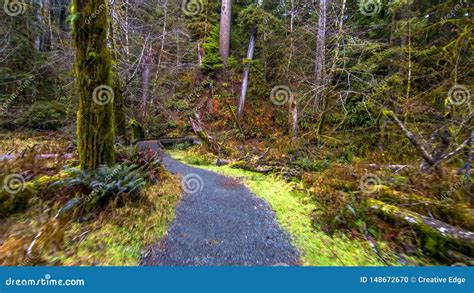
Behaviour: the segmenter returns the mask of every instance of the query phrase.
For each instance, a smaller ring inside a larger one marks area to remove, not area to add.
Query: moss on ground
[[[274,211],[278,222],[291,234],[293,243],[302,252],[302,264],[309,266],[376,266],[385,265],[382,261],[373,251],[367,242],[357,239],[351,239],[342,234],[331,236],[315,228],[312,224],[311,213],[317,206],[308,196],[301,192],[295,191],[298,182],[289,183],[272,175],[266,175],[225,166],[220,167],[202,162],[199,158],[179,150],[171,150],[168,154],[179,160],[197,167],[238,178],[243,183],[254,193],[268,202]],[[378,243],[386,258],[390,264],[397,265],[396,256],[390,252],[388,246],[383,243]]]
[[[111,214],[105,215],[89,227],[84,227],[77,222],[71,230],[70,235],[80,235],[85,229],[92,230],[84,239],[77,242],[69,242],[63,253],[52,258],[52,262],[59,261],[64,265],[91,265],[114,266],[134,266],[139,264],[140,256],[147,247],[159,241],[164,235],[175,214],[175,208],[180,198],[181,193],[179,181],[174,177],[170,177],[158,185],[148,187],[141,191],[146,200],[120,208],[114,209]]]
[[[158,185],[148,186],[141,191],[142,195],[136,202],[129,202],[119,208],[113,205],[96,217],[91,217],[73,221],[69,220],[60,227],[64,232],[64,238],[58,240],[60,244],[59,246],[50,246],[46,249],[41,249],[38,256],[33,259],[26,256],[26,250],[31,242],[53,213],[42,212],[41,208],[37,206],[29,208],[25,213],[13,215],[0,224],[0,256],[7,256],[11,251],[15,251],[15,255],[0,258],[0,265],[62,265],[87,266],[91,265],[108,266],[134,266],[139,264],[140,257],[144,249],[160,240],[164,235],[175,214],[175,208],[181,196],[181,190],[178,178],[164,173]]]

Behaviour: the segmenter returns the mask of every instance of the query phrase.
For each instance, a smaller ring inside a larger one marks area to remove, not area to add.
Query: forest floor
[[[72,196],[67,189],[44,189],[36,196],[31,197],[23,209],[0,220],[0,252],[2,265],[274,265],[331,266],[430,265],[439,264],[436,259],[428,257],[428,246],[451,248],[441,241],[438,246],[433,246],[433,241],[410,242],[415,229],[383,221],[370,214],[350,196],[341,197],[343,190],[349,195],[365,195],[357,190],[360,186],[359,179],[353,173],[365,171],[355,159],[352,163],[328,160],[319,171],[306,172],[303,177],[287,176],[283,173],[271,172],[266,174],[242,169],[239,164],[216,166],[216,157],[206,152],[203,147],[179,146],[175,149],[169,150],[157,170],[156,176],[141,191],[139,196],[118,205],[115,201],[93,213],[82,214],[64,223],[55,223],[54,216],[60,207],[65,205]],[[32,182],[44,184],[64,173],[66,169],[77,165],[77,155],[71,140],[53,133],[38,133],[34,135],[24,134],[8,134],[0,142],[0,154],[26,155],[1,166],[7,174],[18,173],[25,177],[27,187]],[[377,194],[371,194],[374,198],[386,200],[384,196],[409,194],[407,190],[397,186],[406,184],[409,174],[401,173],[396,176],[379,172],[384,185]],[[37,234],[51,225],[57,227],[37,245],[35,258],[30,258],[25,254]],[[443,219],[470,229],[469,213],[457,213]],[[71,158],[59,158],[52,160],[35,159],[36,154],[68,154],[72,154]],[[121,164],[127,163],[128,154],[135,148],[118,148],[118,157]],[[139,153],[133,164],[142,164],[145,153]],[[333,229],[329,229],[326,220],[336,220]],[[436,206],[451,208],[432,199]],[[464,211],[463,206],[456,206],[456,210]],[[443,216],[446,212],[441,210],[439,216]]]
[[[41,201],[34,195],[26,209],[5,217],[0,212],[0,265],[30,266],[36,265],[77,266],[137,266],[146,248],[160,240],[165,234],[175,215],[175,210],[182,194],[179,178],[163,170],[157,179],[157,183],[145,186],[137,199],[127,201],[121,204],[112,203],[103,210],[96,212],[73,217],[67,221],[55,222],[52,218],[70,197],[65,190],[50,192]],[[17,155],[27,148],[26,157],[11,162],[14,172],[21,172],[29,181],[33,170],[38,173],[39,180],[55,175],[66,166],[75,165],[76,154],[65,162],[61,160],[34,160],[30,157],[38,152],[49,153],[64,152],[69,141],[58,134],[36,133],[11,133],[0,137],[0,154],[6,154],[13,150],[13,155]],[[27,251],[41,230],[44,236],[37,241],[32,255],[28,255]],[[0,169],[7,166],[3,160]],[[37,151],[29,151],[36,146]]]

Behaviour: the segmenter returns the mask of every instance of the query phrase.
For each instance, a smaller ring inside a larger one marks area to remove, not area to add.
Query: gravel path
[[[170,172],[181,174],[184,192],[184,196],[176,211],[176,217],[168,230],[167,235],[157,244],[150,249],[142,261],[141,265],[186,266],[254,266],[299,265],[299,252],[290,244],[289,235],[280,228],[270,207],[265,201],[257,197],[241,184],[235,180],[212,172],[187,166],[165,155],[162,162]]]

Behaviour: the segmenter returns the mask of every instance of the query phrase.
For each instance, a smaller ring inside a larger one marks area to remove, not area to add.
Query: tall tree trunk
[[[219,44],[219,52],[222,60],[225,66],[227,64],[227,60],[229,56],[230,41],[231,25],[231,7],[232,3],[231,0],[222,0],[221,13],[220,27]]]
[[[147,107],[149,92],[149,84],[151,71],[152,61],[152,47],[153,46],[149,45],[145,52],[142,77],[142,98],[141,102],[142,120],[142,124],[145,123],[147,115]]]
[[[294,95],[290,93],[289,105],[288,122],[290,126],[290,133],[292,134],[292,138],[295,140],[297,139],[298,123],[298,118],[297,103]],[[294,50],[294,46],[293,33],[294,29],[295,11],[295,1],[291,0],[290,24],[289,31],[290,44],[288,61],[286,71],[286,77],[288,81],[289,75],[290,67]]]
[[[326,104],[327,102],[324,96],[325,74],[325,58],[326,52],[325,48],[326,44],[326,37],[327,15],[327,7],[330,0],[319,0],[319,18],[318,22],[317,43],[315,62],[315,82],[316,94],[314,102],[314,108],[317,109],[320,105],[321,116],[318,124],[317,129],[319,135],[324,125],[325,118]]]
[[[320,100],[322,89],[320,88],[324,85],[324,81],[325,73],[324,74],[325,67],[325,48],[326,34],[327,12],[327,5],[330,0],[319,0],[319,15],[317,37],[317,44],[315,62],[315,86],[318,92],[315,102],[316,103],[320,102]]]
[[[111,74],[111,59],[107,44],[108,17],[106,0],[74,0],[72,11],[73,15],[77,15],[73,24],[73,36],[76,53],[75,60],[75,70],[77,90],[79,97],[79,107],[77,117],[77,132],[79,144],[80,166],[82,170],[94,170],[100,165],[104,164],[113,165],[115,156],[114,145],[115,134],[114,127],[114,110]],[[94,13],[95,17],[91,17]]]
[[[167,33],[167,29],[168,9],[167,5],[168,3],[166,0],[163,5],[163,13],[164,11],[163,20],[163,25],[161,41],[160,49],[158,58],[157,67],[157,72],[155,78],[156,80],[158,77],[158,72],[160,71],[163,54],[164,50],[166,37]]]
[[[293,33],[294,29],[295,11],[295,5],[294,0],[291,0],[291,7],[290,18],[289,31],[290,45],[288,55],[288,60],[286,68],[286,78],[289,79],[289,73],[292,60],[294,52],[294,44]]]
[[[290,94],[289,105],[289,125],[291,125],[291,131],[292,137],[295,141],[297,139],[298,123],[298,117],[297,104],[296,99],[293,94]]]
[[[256,27],[252,29],[252,32],[250,38],[248,50],[246,58],[248,62],[245,66],[243,76],[242,82],[241,93],[239,100],[239,104],[237,110],[237,116],[239,120],[242,118],[246,97],[250,67],[250,62],[253,58],[254,53],[257,34],[257,29]],[[263,0],[257,0],[257,4],[262,7],[263,1]]]
[[[255,28],[254,28],[251,34],[248,50],[246,58],[247,60],[247,64],[245,65],[242,83],[240,99],[239,98],[239,103],[237,111],[237,115],[238,119],[242,118],[245,102],[248,84],[248,82],[250,67],[251,63],[250,62],[253,58],[256,40],[257,33],[257,29]]]

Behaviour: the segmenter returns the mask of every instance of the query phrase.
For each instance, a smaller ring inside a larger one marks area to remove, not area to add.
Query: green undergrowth
[[[22,213],[15,214],[4,220],[0,216],[0,265],[19,265],[23,266],[40,265],[75,266],[134,266],[139,265],[141,255],[148,247],[158,242],[165,234],[175,215],[175,208],[181,197],[181,190],[178,177],[167,173],[162,173],[157,184],[147,186],[141,190],[139,199],[132,201],[128,201],[119,206],[113,203],[109,204],[100,214],[86,214],[76,219],[65,219],[59,222],[50,220],[46,213],[39,213],[40,207],[34,206]],[[26,256],[26,250],[40,230],[47,237],[39,241],[33,258]],[[45,228],[47,223],[51,223],[49,228]]]
[[[225,166],[220,167],[206,163],[195,156],[180,150],[172,150],[168,153],[176,159],[203,169],[213,171],[237,178],[249,188],[254,193],[268,202],[274,211],[278,221],[291,235],[294,245],[300,249],[302,265],[313,266],[376,266],[385,265],[370,247],[368,242],[358,239],[351,239],[342,233],[331,236],[319,230],[312,225],[311,212],[318,207],[304,192],[298,192],[299,182],[289,182],[272,175],[266,175]],[[390,265],[398,265],[396,257],[385,243],[378,243],[379,248]]]
[[[147,247],[156,243],[163,237],[174,217],[176,204],[179,200],[181,192],[176,178],[170,176],[158,185],[150,186],[141,191],[145,200],[113,210],[112,214],[106,215],[87,228],[76,222],[67,234],[78,235],[90,231],[85,238],[76,242],[69,242],[69,244],[61,254],[51,258],[52,263],[59,261],[62,265],[89,265],[112,266],[135,266],[139,264],[139,260],[141,255]]]

